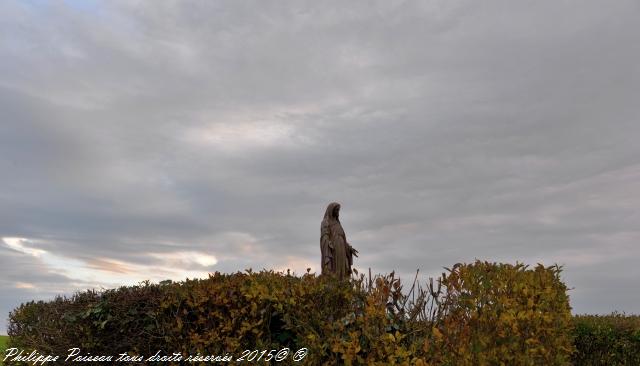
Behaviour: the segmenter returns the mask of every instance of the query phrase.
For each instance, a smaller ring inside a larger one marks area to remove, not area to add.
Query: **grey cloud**
[[[0,109],[3,113],[0,128],[0,237],[23,237],[42,250],[76,261],[108,260],[132,266],[167,265],[149,253],[193,252],[214,255],[219,263],[202,269],[226,271],[290,267],[300,273],[317,262],[319,224],[327,202],[343,202],[342,222],[353,245],[361,251],[356,267],[381,272],[399,271],[408,280],[419,267],[423,273],[439,273],[441,267],[474,259],[564,262],[566,280],[574,289],[573,305],[576,312],[640,311],[629,291],[635,274],[624,269],[620,252],[637,260],[638,188],[640,147],[637,102],[640,92],[637,4],[623,1],[603,7],[599,2],[527,3],[497,2],[366,2],[346,4],[237,2],[161,2],[84,4],[3,2],[0,6]],[[14,277],[3,285],[3,313],[27,297],[51,296],[35,289],[15,289],[15,282],[33,283],[37,289],[49,283],[70,290],[80,285],[36,261],[28,274],[9,261],[5,261],[2,272]],[[607,269],[607,276],[593,278]]]
[[[38,260],[0,245],[0,268],[2,268],[2,279],[0,279],[0,307],[2,310],[0,317],[0,333],[6,334],[6,328],[9,312],[24,302],[35,300],[44,300],[53,298],[58,293],[62,294],[73,290],[74,286],[71,280],[62,275],[54,273]]]

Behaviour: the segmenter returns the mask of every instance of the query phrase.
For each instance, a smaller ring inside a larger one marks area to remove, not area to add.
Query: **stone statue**
[[[340,203],[332,202],[327,207],[321,226],[321,237],[320,241],[321,253],[321,273],[326,274],[333,275],[340,279],[350,278],[352,271],[351,267],[353,264],[353,256],[357,256],[358,251],[347,243],[345,233],[339,220]]]

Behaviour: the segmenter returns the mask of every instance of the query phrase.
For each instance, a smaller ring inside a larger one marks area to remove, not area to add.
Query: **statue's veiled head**
[[[331,202],[327,207],[324,218],[327,219],[332,219],[339,220],[339,216],[340,204],[336,202]]]

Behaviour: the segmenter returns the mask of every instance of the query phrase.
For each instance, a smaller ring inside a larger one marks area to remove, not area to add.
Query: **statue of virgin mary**
[[[320,241],[321,253],[321,273],[333,275],[340,279],[349,279],[352,272],[353,256],[357,256],[358,251],[351,246],[346,240],[345,233],[339,220],[340,203],[332,202],[328,206],[321,224],[321,237]]]

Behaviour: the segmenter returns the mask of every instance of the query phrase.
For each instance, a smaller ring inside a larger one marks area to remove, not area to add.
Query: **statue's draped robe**
[[[351,267],[353,263],[351,246],[347,243],[345,233],[338,218],[334,214],[335,207],[340,205],[334,202],[328,206],[323,220],[321,226],[321,262],[322,274],[333,274],[340,279],[349,278],[351,274]]]

